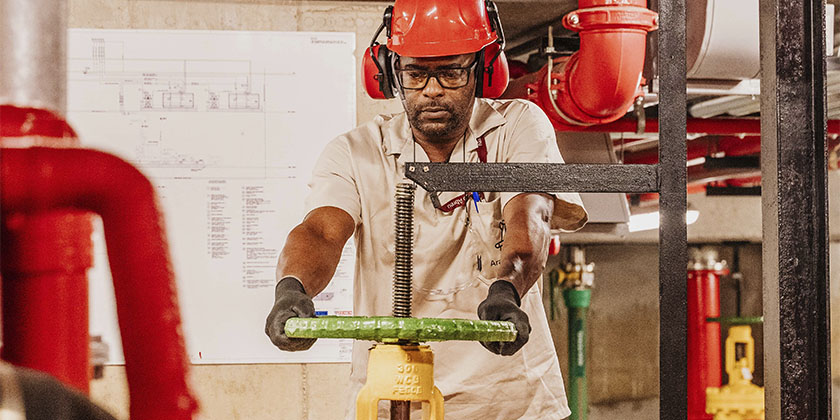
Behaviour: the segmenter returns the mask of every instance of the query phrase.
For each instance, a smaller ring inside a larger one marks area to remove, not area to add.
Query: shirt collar
[[[494,108],[487,99],[477,98],[474,104],[468,129],[466,148],[471,151],[475,150],[478,146],[476,139],[484,135],[489,131],[506,123],[505,117]],[[399,155],[411,151],[411,130],[406,113],[402,113],[391,115],[385,126],[383,143],[385,154],[390,155]]]

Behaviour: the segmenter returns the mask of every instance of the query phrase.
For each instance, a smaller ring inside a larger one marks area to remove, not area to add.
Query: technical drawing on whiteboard
[[[326,143],[355,126],[355,41],[353,33],[301,33],[202,31],[89,30],[71,29],[68,41],[68,118],[85,145],[113,153],[135,165],[154,182],[164,211],[183,318],[188,351],[194,363],[316,362],[348,361],[351,347],[348,341],[320,340],[310,352],[284,353],[274,348],[262,330],[273,300],[274,268],[287,233],[303,219],[303,202],[314,163]],[[91,332],[103,334],[112,348],[111,361],[122,361],[115,318],[113,312],[110,278],[103,266],[104,248],[100,248],[92,276]],[[352,314],[352,288],[355,251],[350,240],[331,285],[315,299],[317,314]]]
[[[72,114],[89,113],[119,115],[120,119],[132,121],[132,130],[113,135],[140,137],[120,140],[120,144],[109,144],[129,161],[144,169],[148,175],[157,179],[187,176],[194,178],[292,178],[310,175],[299,171],[298,159],[283,159],[298,154],[286,149],[281,149],[273,136],[279,135],[302,142],[336,135],[335,126],[354,118],[355,103],[354,81],[347,80],[344,87],[335,82],[341,78],[342,69],[335,67],[336,61],[352,60],[353,39],[345,39],[343,43],[318,43],[297,32],[293,36],[296,43],[305,42],[310,50],[290,46],[290,51],[276,51],[274,62],[268,56],[245,56],[241,44],[226,50],[217,46],[204,46],[214,56],[201,56],[198,51],[188,52],[192,57],[167,54],[162,45],[137,45],[144,41],[119,38],[111,31],[111,35],[97,34],[98,38],[87,38],[86,55],[70,55],[68,63],[69,107]],[[310,61],[319,68],[306,68],[306,63],[289,57],[289,52],[313,56],[318,49],[324,56],[339,52],[328,67],[323,56]],[[237,37],[268,38],[267,33],[238,33]],[[226,32],[204,32],[202,35],[222,38]],[[158,37],[169,32],[143,33],[143,38]],[[214,139],[212,143],[204,141],[201,150],[183,145],[202,144],[202,139]],[[134,152],[119,149],[131,143],[138,144]],[[166,49],[176,49],[176,45],[168,44]],[[318,34],[334,38],[337,34]],[[331,115],[328,122],[322,115]]]

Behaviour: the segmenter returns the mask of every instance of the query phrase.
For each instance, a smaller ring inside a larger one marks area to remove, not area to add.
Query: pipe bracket
[[[652,31],[658,28],[658,14],[646,8],[634,6],[606,6],[581,9],[571,12],[563,18],[563,27],[576,32],[600,29],[619,29]]]

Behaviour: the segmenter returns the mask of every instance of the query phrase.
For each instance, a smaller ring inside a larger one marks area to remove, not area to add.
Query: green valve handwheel
[[[345,338],[385,342],[403,340],[419,342],[432,341],[488,341],[501,342],[512,341],[516,338],[517,332],[513,323],[505,321],[493,321],[454,319],[420,318],[327,316],[316,318],[290,318],[285,325],[286,336],[297,338]]]

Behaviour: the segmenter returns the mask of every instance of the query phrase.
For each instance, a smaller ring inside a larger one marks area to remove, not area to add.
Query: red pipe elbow
[[[580,33],[580,50],[571,56],[554,59],[549,83],[548,66],[540,70],[536,83],[529,86],[533,91],[528,98],[541,106],[553,120],[566,125],[591,125],[612,122],[625,115],[636,97],[641,94],[639,89],[645,54],[646,33],[656,28],[658,15],[644,7],[646,2],[637,0],[632,3],[601,0],[601,1],[580,1],[580,9],[566,15],[563,21],[566,28]]]
[[[64,208],[89,210],[102,216],[114,286],[118,315],[125,356],[130,398],[130,419],[135,420],[172,419],[189,420],[197,408],[197,403],[187,385],[187,361],[173,275],[160,213],[156,204],[154,188],[142,174],[127,162],[106,153],[85,149],[32,147],[21,149],[3,148],[0,163],[0,196],[4,211],[30,212]]]

